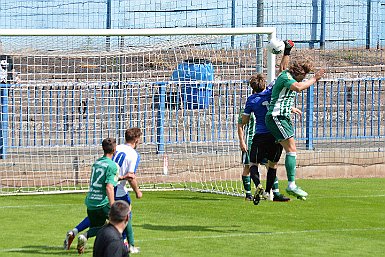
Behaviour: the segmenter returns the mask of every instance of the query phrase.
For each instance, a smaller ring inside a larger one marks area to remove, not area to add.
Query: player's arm
[[[134,174],[133,178],[129,179],[128,180],[129,183],[131,187],[135,193],[136,194],[136,198],[140,198],[142,197],[142,193],[139,188],[138,183],[136,179],[136,177]],[[130,173],[135,174],[132,172],[127,172]]]
[[[322,69],[315,73],[315,75],[310,79],[305,81],[297,82],[293,82],[295,83],[291,84],[290,89],[291,90],[298,92],[300,92],[308,88],[315,83],[321,79],[324,74],[324,70]]]
[[[279,74],[280,73],[285,70],[289,68],[288,67],[290,59],[290,55],[283,55],[283,56],[280,63],[278,75],[277,73],[277,77]]]
[[[292,49],[294,46],[294,42],[290,40],[285,40],[284,42],[285,46],[284,53],[280,63],[279,69],[279,73],[288,68],[288,66],[290,58],[290,53]]]
[[[106,186],[106,192],[110,205],[111,206],[114,202],[114,185],[109,183],[107,183]]]
[[[242,114],[242,118],[241,122],[237,124],[237,128],[238,136],[240,144],[241,151],[245,152],[249,149],[247,149],[247,145],[244,140],[244,126],[249,123],[250,116]]]
[[[131,172],[129,172],[123,176],[121,176],[120,175],[119,180],[127,180],[129,181],[135,178],[136,178],[136,177],[135,173]]]

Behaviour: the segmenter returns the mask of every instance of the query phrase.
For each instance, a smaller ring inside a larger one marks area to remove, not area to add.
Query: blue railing
[[[210,87],[201,86],[193,90],[186,90],[192,84],[169,81],[168,82],[146,83],[139,82],[121,83],[116,82],[87,84],[81,83],[67,83],[47,85],[1,85],[1,129],[0,133],[1,155],[4,159],[8,150],[15,148],[65,146],[99,145],[102,139],[108,136],[116,137],[120,142],[124,140],[124,132],[127,127],[137,126],[143,128],[143,143],[156,146],[156,151],[160,153],[166,151],[168,146],[202,142],[210,144],[217,143],[233,143],[237,141],[237,121],[239,110],[245,103],[247,95],[250,93],[247,81],[214,81]],[[328,141],[339,142],[359,140],[375,141],[379,138],[385,137],[385,107],[384,78],[370,79],[322,81],[298,95],[296,104],[303,112],[302,118],[294,117],[296,139],[307,149],[312,149],[316,143]]]
[[[385,78],[372,78],[368,79],[323,81],[315,87],[309,88],[307,92],[303,92],[297,99],[297,105],[301,106],[306,112],[304,118],[305,122],[296,120],[296,125],[297,131],[296,135],[299,140],[304,140],[308,149],[312,149],[312,144],[317,141],[331,140],[336,141],[366,139],[381,138],[385,136],[385,109],[384,105],[385,101],[384,84]]]

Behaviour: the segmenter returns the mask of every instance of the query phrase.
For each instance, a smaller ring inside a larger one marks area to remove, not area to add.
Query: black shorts
[[[261,163],[264,158],[272,162],[278,162],[281,156],[283,149],[283,148],[280,144],[275,142],[275,138],[271,133],[268,133],[264,134],[256,134],[254,135],[252,144],[250,152],[250,162],[253,163]]]

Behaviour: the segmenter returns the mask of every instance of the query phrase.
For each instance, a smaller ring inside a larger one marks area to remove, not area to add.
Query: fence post
[[[235,16],[236,12],[236,0],[232,0],[232,8],[231,23],[231,27],[234,28],[235,28],[236,24],[236,20]],[[234,46],[234,35],[232,35],[231,38],[231,47],[233,50]]]
[[[166,83],[162,82],[154,84],[159,86],[159,101],[157,113],[157,154],[163,154],[164,152],[164,127],[165,111],[166,91]]]
[[[370,49],[370,39],[371,33],[370,29],[371,23],[371,0],[367,0],[367,14],[366,31],[366,49]]]
[[[321,25],[320,42],[320,48],[321,50],[325,48],[325,42],[326,24],[326,0],[321,0]]]
[[[111,0],[107,0],[106,21],[106,29],[111,29]],[[106,51],[109,51],[110,49],[110,36],[106,36]]]
[[[256,34],[256,52],[257,50],[256,57],[256,62],[257,70],[255,70],[259,73],[262,73],[263,71],[263,58],[262,39],[263,41],[262,35],[258,34],[257,36]],[[257,3],[257,27],[263,27],[264,25],[264,1],[262,0],[258,0]]]
[[[313,5],[312,14],[311,32],[311,42],[309,43],[309,47],[310,49],[314,49],[314,43],[316,40],[317,36],[317,32],[318,14],[318,0],[312,0],[312,7]]]
[[[307,97],[306,106],[306,149],[309,150],[313,150],[313,123],[314,103],[314,87],[312,84],[307,90],[307,94],[306,99]]]
[[[0,101],[1,105],[1,113],[0,117],[1,121],[0,132],[0,159],[4,159],[6,158],[8,143],[8,90],[9,84],[1,84],[1,90],[0,88],[1,94],[0,98],[1,97]]]

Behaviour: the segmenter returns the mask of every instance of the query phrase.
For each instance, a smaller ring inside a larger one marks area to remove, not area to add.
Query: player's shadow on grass
[[[179,231],[187,231],[208,232],[215,232],[222,233],[237,232],[241,232],[234,227],[241,227],[239,226],[233,226],[235,225],[229,226],[208,226],[188,225],[177,226],[167,225],[161,225],[143,224],[141,227],[144,229],[150,230],[165,231],[169,232],[170,231],[176,232]],[[225,228],[223,229],[218,229],[220,228]]]
[[[68,251],[64,250],[62,246],[57,246],[37,245],[30,245],[28,246],[24,246],[6,251],[6,252],[11,253],[18,253],[23,254],[23,256],[43,255],[64,256],[68,255],[69,256],[73,256],[74,254],[78,255],[76,249],[72,249]],[[91,251],[92,253],[92,246],[91,246],[87,248],[87,251]],[[0,254],[1,256],[1,251]]]

